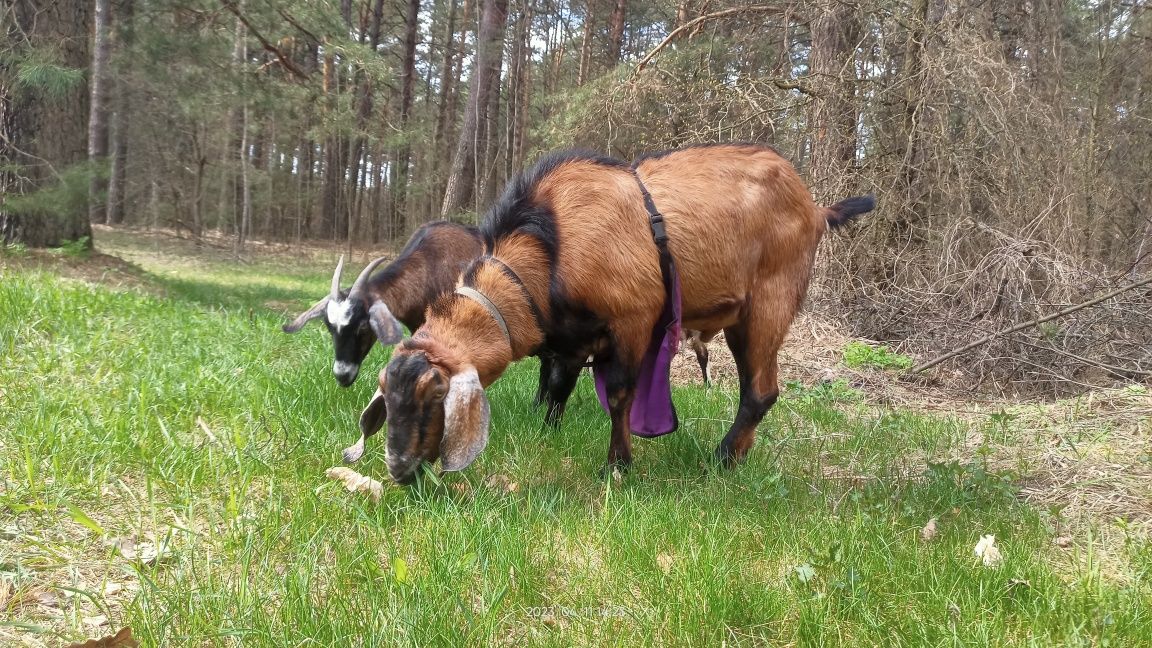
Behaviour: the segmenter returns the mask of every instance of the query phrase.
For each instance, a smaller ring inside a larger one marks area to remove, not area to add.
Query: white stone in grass
[[[982,562],[985,567],[996,567],[1000,565],[1003,559],[1002,555],[999,549],[995,544],[995,535],[984,535],[977,544],[974,549],[975,556],[982,558]]]
[[[922,529],[920,533],[921,540],[925,542],[930,542],[938,535],[937,526],[937,518],[931,518]]]

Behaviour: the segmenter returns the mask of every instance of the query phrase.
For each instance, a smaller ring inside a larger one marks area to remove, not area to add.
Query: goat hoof
[[[557,411],[550,409],[546,415],[544,421],[549,428],[555,429],[559,428],[562,420],[563,414],[562,410]]]
[[[723,469],[730,469],[735,467],[736,465],[744,463],[746,459],[746,453],[739,453],[731,448],[722,444],[715,449],[714,456],[716,461]]]

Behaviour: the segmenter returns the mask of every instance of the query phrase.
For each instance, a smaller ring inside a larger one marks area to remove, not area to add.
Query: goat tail
[[[829,228],[833,229],[838,228],[848,223],[857,216],[872,211],[875,207],[875,198],[872,194],[847,198],[838,202],[833,205],[822,210]]]

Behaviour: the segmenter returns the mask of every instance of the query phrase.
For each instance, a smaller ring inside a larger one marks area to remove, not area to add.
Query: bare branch
[[[266,39],[239,10],[231,0],[221,0],[223,6],[240,20],[251,34],[260,42],[263,49],[275,55],[283,67],[290,72],[297,78],[301,80],[307,79],[308,75],[301,70],[278,47]]]
[[[634,74],[641,72],[654,56],[658,53],[679,35],[705,22],[743,13],[756,12],[763,12],[783,14],[784,12],[780,7],[765,5],[750,5],[752,6],[737,7],[702,15],[682,25],[671,32],[638,63]]]
[[[1152,275],[1141,280],[1116,289],[1094,299],[1081,303],[1051,314],[1022,323],[1004,330],[990,334],[959,348],[937,357],[912,369],[910,373],[919,373],[939,364],[944,361],[984,344],[998,337],[1026,329],[1051,320],[1057,319],[1102,302],[1128,291],[1145,285],[1152,284]]]

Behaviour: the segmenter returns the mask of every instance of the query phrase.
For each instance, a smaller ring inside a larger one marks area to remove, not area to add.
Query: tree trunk
[[[339,180],[340,172],[343,168],[340,143],[342,138],[331,134],[325,139],[323,147],[324,159],[322,170],[322,182],[320,211],[321,217],[321,226],[325,235],[334,240],[339,239],[338,226]],[[337,86],[334,55],[327,47],[323,60],[323,76],[324,104],[327,110],[333,110],[335,106]]]
[[[616,0],[613,12],[611,18],[611,24],[609,36],[608,62],[610,67],[617,65],[621,59],[623,43],[623,37],[627,7],[627,0]]]
[[[410,135],[407,130],[413,102],[415,79],[415,58],[418,35],[418,18],[420,7],[420,0],[408,0],[405,16],[405,27],[404,48],[401,73],[402,83],[399,123],[402,141],[391,167],[393,171],[391,185],[392,194],[393,222],[402,223],[407,212],[407,229],[413,229],[417,224],[418,217],[412,212],[416,210],[408,210],[406,202],[411,150],[409,139]]]
[[[108,95],[110,46],[109,27],[109,0],[94,0],[93,50],[90,73],[90,98],[88,132],[88,153],[90,176],[88,201],[90,222],[105,223],[107,218],[107,206],[108,176],[106,167],[108,151]]]
[[[594,18],[594,10],[595,0],[586,0],[585,6],[586,10],[583,19],[583,32],[581,43],[580,55],[577,80],[577,86],[582,86],[588,79],[590,73],[591,59],[591,46]]]
[[[129,57],[121,55],[114,85],[115,89],[111,100],[112,106],[110,132],[110,147],[112,154],[110,180],[108,188],[108,210],[106,216],[106,223],[117,224],[124,222],[128,152],[128,126],[130,118],[131,98],[131,84],[123,82]],[[123,54],[131,45],[133,34],[134,0],[122,0],[120,14],[117,18],[114,33],[118,48]]]
[[[505,177],[511,177],[522,167],[525,147],[524,136],[530,99],[531,62],[533,53],[532,42],[532,28],[533,10],[532,3],[526,1],[519,14],[516,26],[515,49],[511,58],[512,68],[509,75],[509,113],[507,121],[507,161]]]
[[[234,253],[238,258],[245,244],[251,228],[252,214],[252,206],[248,156],[247,151],[248,147],[248,108],[246,104],[241,110],[241,140],[239,152],[240,173],[239,196],[239,221],[236,228],[236,240]]]
[[[502,43],[507,15],[507,0],[485,0],[477,42],[476,63],[470,80],[468,101],[449,178],[441,211],[442,216],[451,215],[471,206],[477,169],[477,153],[488,149],[489,125],[488,110],[493,87],[498,86],[502,57]]]
[[[856,126],[858,116],[855,101],[855,49],[859,36],[860,27],[853,6],[837,3],[819,14],[812,27],[811,69],[814,85],[820,89],[820,96],[812,102],[810,131],[812,138],[810,164],[811,183],[819,203],[826,204],[848,194],[857,145]]]
[[[922,171],[925,144],[922,137],[920,123],[923,98],[923,52],[928,23],[929,0],[913,0],[908,22],[909,28],[906,45],[902,77],[906,86],[904,124],[904,146],[901,178],[905,195],[905,206],[902,215],[897,217],[895,234],[900,237],[914,225],[927,219],[928,206],[925,189],[921,185],[920,178]]]
[[[11,77],[11,56],[0,57],[0,239],[6,242],[17,241],[33,247],[57,246],[67,241],[92,237],[85,195],[61,181],[69,168],[87,159],[89,92],[87,78],[70,83],[62,92],[45,92],[43,88],[27,87],[16,93],[4,80]],[[89,7],[88,3],[42,2],[34,0],[10,0],[6,4],[8,23],[7,44],[18,51],[51,49],[59,54],[61,65],[74,70],[85,70],[89,64]],[[42,190],[55,190],[67,195],[65,201],[54,200],[52,209],[31,195]],[[14,207],[11,197],[26,197]]]
[[[356,208],[358,203],[359,183],[365,148],[365,132],[369,126],[373,110],[373,89],[368,75],[361,69],[357,73],[357,114],[356,125],[357,133],[350,148],[344,176],[347,180],[347,188],[345,204],[347,229],[345,235],[350,241],[358,227],[358,213]],[[370,49],[375,52],[380,42],[381,26],[383,11],[383,0],[374,0],[373,11],[367,31],[367,42]]]

